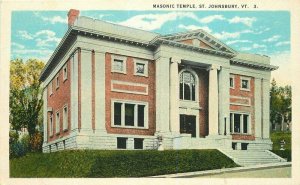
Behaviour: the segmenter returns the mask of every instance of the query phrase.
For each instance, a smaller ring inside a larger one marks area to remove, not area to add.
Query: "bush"
[[[10,176],[13,177],[142,177],[155,175],[175,173],[197,171],[215,169],[235,167],[237,166],[232,160],[217,150],[172,150],[164,151],[146,150],[136,151],[120,150],[116,151],[86,150],[75,150],[71,151],[64,151],[52,153],[30,153],[24,157],[10,160]]]
[[[32,137],[30,140],[30,145],[31,151],[36,152],[40,152],[42,151],[43,137],[41,133],[40,132],[36,132]]]
[[[272,152],[285,159],[290,162],[291,160],[291,150],[272,150]]]
[[[18,133],[14,131],[10,131],[9,136],[9,157],[12,158],[16,158],[21,157],[25,155],[26,155],[26,153],[30,151],[29,139],[29,135],[25,135],[20,138]]]
[[[285,141],[285,145],[284,148],[288,150],[291,150],[291,133],[289,132],[272,132],[270,136],[273,143],[273,150],[279,150],[281,148],[280,143],[283,139]]]
[[[16,158],[20,157],[25,156],[27,152],[26,147],[25,145],[24,147],[24,144],[18,141],[16,142],[10,143],[10,158]]]

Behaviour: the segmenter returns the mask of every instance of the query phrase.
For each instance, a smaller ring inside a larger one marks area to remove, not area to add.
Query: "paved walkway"
[[[202,178],[245,178],[249,177],[254,178],[291,178],[291,167],[276,167],[278,168],[266,169],[255,169],[247,171],[237,172],[226,172],[217,174],[205,175],[199,176],[195,176],[193,177]]]
[[[212,170],[202,171],[192,172],[173,174],[164,175],[156,176],[152,176],[155,178],[185,178],[189,177],[206,178],[242,178],[246,177],[251,178],[290,178],[291,176],[291,162],[280,162],[282,163],[277,163],[267,164],[252,166],[243,167],[229,168]]]

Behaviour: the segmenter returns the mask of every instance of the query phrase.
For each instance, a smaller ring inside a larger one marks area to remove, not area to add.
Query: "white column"
[[[79,129],[78,128],[78,52],[75,52],[71,59],[71,71],[70,69],[71,75],[71,111],[71,121],[70,119],[71,125],[71,130]]]
[[[169,101],[170,99],[168,98],[170,94],[169,91],[169,74],[170,68],[169,70],[170,64],[170,58],[161,57],[157,59],[156,60],[156,111],[156,132],[159,133],[165,133],[170,132],[169,127],[169,109]]]
[[[47,137],[48,139],[47,133],[48,135],[47,130],[48,115],[47,108],[48,104],[47,100],[48,92],[47,94],[48,89],[47,85],[45,88],[44,86],[43,99],[43,115],[44,119],[43,121],[44,133],[43,137],[44,135],[44,143],[47,143]]]
[[[95,55],[95,128],[97,133],[99,132],[103,133],[102,132],[106,133],[105,122],[105,53],[100,53],[96,52]]]
[[[180,128],[179,121],[179,83],[178,68],[178,64],[182,63],[181,62],[181,59],[172,57],[171,59],[170,68],[170,129],[172,133],[179,133]]]
[[[270,111],[270,93],[270,80],[268,79],[263,79],[262,84],[263,103],[262,105],[263,115],[262,113],[263,119],[263,131],[262,135],[264,139],[269,139],[270,135],[270,121],[269,117],[270,117],[269,111]]]
[[[91,51],[81,50],[81,79],[78,80],[81,80],[81,132],[90,130],[91,132],[92,128],[92,106],[91,108],[92,100],[92,70],[91,65],[92,55]]]
[[[255,137],[257,138],[261,138],[262,136],[262,102],[262,79],[260,78],[255,78],[255,95],[254,99],[255,111]],[[249,125],[251,124],[250,122]]]
[[[219,132],[222,136],[223,135],[225,134],[225,118],[226,116],[226,135],[229,135],[230,130],[229,119],[229,104],[230,106],[229,99],[230,94],[229,79],[229,68],[222,66],[220,71],[219,74],[219,81],[218,85],[219,91]]]
[[[219,111],[218,104],[218,71],[220,68],[220,67],[216,65],[212,65],[208,68],[209,72],[209,135],[218,135],[218,109]]]

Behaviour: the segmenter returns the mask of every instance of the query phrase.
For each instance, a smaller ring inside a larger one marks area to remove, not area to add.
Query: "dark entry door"
[[[186,115],[182,115],[181,113],[180,118],[180,133],[187,133],[192,135],[192,137],[196,137],[196,116]]]

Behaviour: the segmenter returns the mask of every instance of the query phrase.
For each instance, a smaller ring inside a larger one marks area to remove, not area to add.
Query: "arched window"
[[[180,74],[180,99],[183,100],[190,100],[195,101],[195,88],[196,84],[194,75],[190,72],[189,71],[185,71]]]

